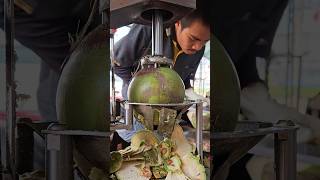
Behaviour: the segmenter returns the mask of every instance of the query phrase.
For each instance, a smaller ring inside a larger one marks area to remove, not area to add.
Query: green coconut
[[[185,87],[183,82],[179,75],[171,68],[163,67],[157,68],[145,68],[136,73],[129,85],[128,90],[128,98],[130,102],[140,103],[159,104],[183,103],[185,95]],[[134,106],[134,116],[148,129],[153,129],[152,125],[159,125],[159,114],[158,110],[154,109],[151,110],[150,107],[142,106]]]
[[[139,71],[133,78],[129,85],[128,90],[128,97],[129,101],[133,102],[144,103],[157,104],[180,103],[184,102],[185,91],[185,87],[183,82],[179,75],[171,68],[163,67],[157,68],[146,68]]]
[[[213,67],[212,74],[213,79],[212,80],[212,103],[213,112],[211,115],[212,124],[214,132],[227,132],[234,131],[236,127],[240,110],[240,84],[236,69],[230,57],[220,41],[214,36],[212,36],[210,47],[212,48],[213,55],[212,59],[214,59],[212,66]]]
[[[109,105],[108,101],[109,93],[108,73],[109,65],[107,60],[109,57],[109,46],[107,42],[109,33],[102,24],[101,25],[88,34],[82,41],[78,47],[74,50],[65,66],[64,67],[58,85],[56,103],[58,120],[62,123],[66,124],[68,129],[73,129],[88,130],[92,131],[96,130],[101,131],[105,131],[109,129],[109,123],[107,123],[106,111]]]

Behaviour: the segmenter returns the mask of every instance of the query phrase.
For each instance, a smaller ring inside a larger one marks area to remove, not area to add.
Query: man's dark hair
[[[182,18],[181,21],[182,28],[184,28],[190,26],[192,22],[196,20],[200,20],[203,24],[209,27],[210,27],[210,20],[208,14],[206,14],[206,10],[205,12],[203,8],[198,8],[194,10],[193,11]]]

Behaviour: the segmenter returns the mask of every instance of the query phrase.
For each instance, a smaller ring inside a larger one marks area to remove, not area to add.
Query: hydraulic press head
[[[169,26],[196,8],[196,0],[110,0],[110,28],[116,28],[127,25],[132,23],[141,24],[147,24],[151,25],[152,19],[152,15],[154,10],[160,10],[163,17],[163,23],[165,27]]]

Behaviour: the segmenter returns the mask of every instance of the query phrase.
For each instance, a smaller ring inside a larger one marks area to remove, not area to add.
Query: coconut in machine
[[[121,128],[132,129],[134,114],[137,119],[142,116],[144,117],[139,120],[147,129],[156,131],[163,136],[169,137],[177,120],[181,119],[181,115],[191,106],[195,104],[197,113],[197,132],[196,137],[197,151],[202,158],[202,131],[200,127],[202,127],[202,102],[184,101],[184,86],[182,81],[178,75],[172,70],[172,60],[163,56],[163,40],[164,28],[169,33],[168,27],[189,12],[196,8],[196,1],[192,0],[186,1],[174,0],[176,1],[146,1],[142,0],[135,3],[125,3],[117,1],[111,1],[111,14],[110,18],[111,24],[111,28],[116,28],[131,23],[135,23],[151,25],[152,29],[152,54],[142,57],[140,61],[141,70],[133,78],[128,88],[129,100],[125,102],[125,122],[111,125],[112,130]],[[139,83],[141,75],[151,71],[158,71],[159,68],[166,68],[169,74],[173,74],[175,79],[168,79],[177,84],[172,89],[161,89],[169,86],[159,79],[157,88],[162,91],[156,99],[164,103],[153,103],[152,100],[144,98],[144,93],[151,90],[145,83]],[[170,95],[170,93],[178,94],[180,93],[180,97],[165,97]],[[133,87],[141,91],[143,92],[133,92]],[[182,87],[183,85],[183,92],[177,92]],[[136,95],[131,95],[134,93],[138,93],[142,96]],[[128,19],[123,18],[126,15]],[[136,87],[140,85],[144,87]]]

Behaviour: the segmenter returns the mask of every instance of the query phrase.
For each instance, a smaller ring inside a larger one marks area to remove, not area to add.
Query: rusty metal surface
[[[158,9],[162,11],[164,15],[163,21],[165,26],[172,24],[179,19],[196,8],[196,0],[156,0],[158,1],[152,0],[110,0],[110,28],[116,28],[127,25],[132,23],[145,24],[151,24],[151,10]]]

